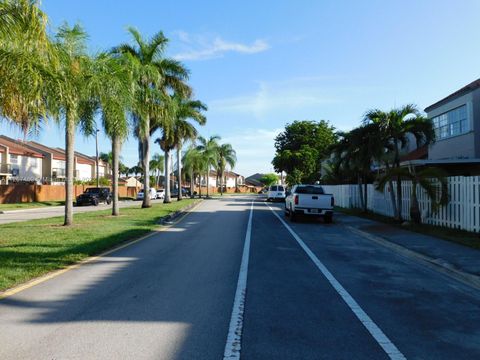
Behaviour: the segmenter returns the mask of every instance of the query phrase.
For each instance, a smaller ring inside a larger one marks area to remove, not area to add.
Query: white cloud
[[[331,104],[338,103],[339,99],[330,93],[328,88],[319,84],[319,78],[316,77],[312,78],[298,78],[277,82],[260,82],[257,90],[251,94],[209,101],[209,108],[210,112],[242,113],[252,115],[258,119],[263,119],[273,112],[297,110],[302,110],[306,108],[315,108],[325,104]]]
[[[178,60],[203,60],[221,57],[228,52],[233,52],[245,54],[252,54],[262,52],[270,48],[270,45],[265,40],[259,39],[250,44],[246,44],[228,41],[225,40],[218,36],[212,39],[210,37],[203,35],[190,35],[189,33],[182,31],[177,31],[176,34],[178,38],[183,44],[186,50],[175,55],[174,58]]]

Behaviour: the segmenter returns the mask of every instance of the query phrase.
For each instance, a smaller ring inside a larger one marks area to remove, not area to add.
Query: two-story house
[[[30,148],[22,143],[14,140],[0,134],[0,184],[8,184],[12,182],[42,183],[43,173],[42,169],[43,161],[43,154]]]

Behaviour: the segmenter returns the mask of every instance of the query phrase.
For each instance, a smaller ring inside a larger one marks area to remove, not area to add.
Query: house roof
[[[96,163],[95,159],[89,156],[84,154],[77,151],[75,151],[75,155],[77,158],[77,162],[79,163],[95,165]]]
[[[427,113],[436,108],[447,103],[452,100],[480,88],[480,79],[478,79],[474,81],[463,87],[451,94],[431,105],[423,110]]]
[[[48,146],[38,143],[34,141],[28,141],[27,143],[30,147],[35,148],[39,150],[51,153],[53,157],[53,159],[60,160],[66,160],[66,158],[65,151],[61,149],[57,148],[52,148]]]
[[[26,146],[22,141],[13,139],[3,135],[0,135],[0,144],[9,148],[9,153],[12,154],[32,157],[43,158],[43,154],[36,151],[32,150],[32,148]],[[5,152],[5,148],[0,148],[0,152]]]
[[[400,158],[400,161],[407,161],[425,159],[428,157],[428,146],[425,145],[414,150],[405,155]]]

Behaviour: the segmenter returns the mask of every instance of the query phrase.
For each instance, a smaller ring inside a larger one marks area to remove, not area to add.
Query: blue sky
[[[161,29],[170,40],[168,54],[182,60],[191,71],[190,82],[195,91],[195,96],[209,106],[207,125],[200,129],[203,136],[217,134],[236,148],[238,157],[237,171],[245,175],[272,170],[270,162],[274,154],[273,139],[286,123],[305,119],[330,121],[337,129],[348,130],[359,124],[365,110],[373,108],[388,109],[408,103],[415,103],[422,109],[466,84],[480,77],[480,43],[478,36],[479,1],[428,1],[272,1],[170,1],[84,0],[80,1],[44,0],[41,7],[49,14],[52,30],[64,21],[81,23],[89,33],[91,51],[98,51],[130,40],[125,30],[128,25],[134,26],[147,36]],[[64,146],[63,132],[51,123],[46,125],[38,140],[52,146]],[[137,146],[131,138],[124,146],[122,158],[130,166],[137,162]],[[77,150],[94,155],[94,140],[77,137]],[[0,131],[15,138],[21,136],[18,130],[1,122]],[[102,135],[100,143],[101,151],[110,151],[110,143]],[[154,151],[161,152],[154,144]]]

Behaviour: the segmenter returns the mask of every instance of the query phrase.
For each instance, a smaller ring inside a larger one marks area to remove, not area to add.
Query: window
[[[10,163],[13,164],[18,164],[18,156],[13,154],[10,154]]]
[[[439,140],[459,135],[466,133],[470,131],[469,123],[468,122],[466,104],[435,117],[432,120],[435,131],[436,137]]]

